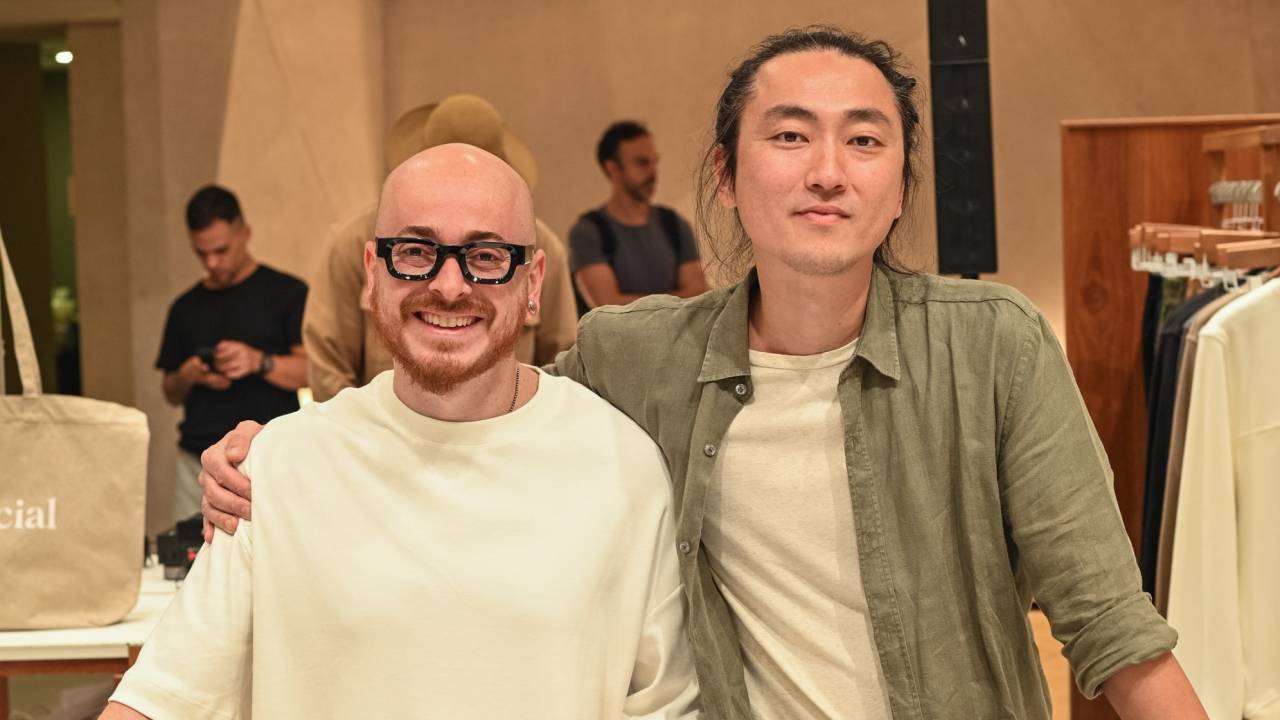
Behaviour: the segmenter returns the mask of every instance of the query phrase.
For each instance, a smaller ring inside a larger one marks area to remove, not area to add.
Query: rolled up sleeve
[[[1038,314],[1025,326],[1009,392],[1000,440],[999,477],[1007,530],[1017,550],[1019,568],[1049,620],[1055,637],[1061,642],[1081,692],[1088,698],[1097,697],[1104,682],[1121,669],[1162,655],[1175,647],[1177,636],[1142,591],[1138,567],[1115,500],[1110,467],[1061,348],[1048,324]]]

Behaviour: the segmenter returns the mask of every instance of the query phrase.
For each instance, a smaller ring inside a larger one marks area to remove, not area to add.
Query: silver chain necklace
[[[515,376],[515,391],[509,407],[506,413],[511,413],[515,408],[519,396],[520,378],[520,371],[521,369],[519,363],[517,365]]]

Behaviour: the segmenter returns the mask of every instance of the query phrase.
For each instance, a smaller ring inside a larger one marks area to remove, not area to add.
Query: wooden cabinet
[[[1280,115],[1201,116],[1197,117],[1067,121],[1062,127],[1065,322],[1068,356],[1082,394],[1115,472],[1115,493],[1136,554],[1141,522],[1147,425],[1140,346],[1140,330],[1147,277],[1130,269],[1127,229],[1141,221],[1213,225],[1208,185],[1218,178],[1261,178],[1258,152],[1226,152],[1221,167],[1213,167],[1201,139],[1208,133],[1280,122]],[[1086,701],[1073,689],[1072,720],[1102,720],[1116,717],[1104,700]]]

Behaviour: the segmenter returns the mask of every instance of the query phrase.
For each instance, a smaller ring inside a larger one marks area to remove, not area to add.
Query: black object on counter
[[[169,580],[181,580],[185,578],[203,544],[202,527],[202,516],[198,514],[178,522],[174,529],[157,536],[157,550],[159,561],[164,568],[164,577]]]

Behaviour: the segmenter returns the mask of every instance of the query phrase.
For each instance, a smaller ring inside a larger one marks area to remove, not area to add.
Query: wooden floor
[[[1070,720],[1070,688],[1073,681],[1067,661],[1061,653],[1061,646],[1051,634],[1048,622],[1043,613],[1036,609],[1030,613],[1030,620],[1050,691],[1054,720]]]

